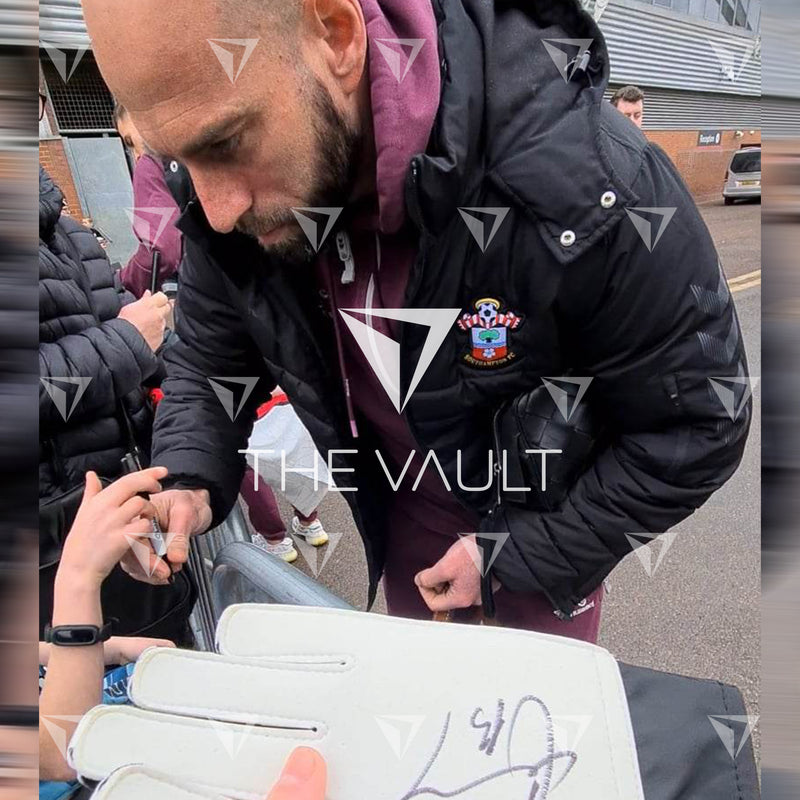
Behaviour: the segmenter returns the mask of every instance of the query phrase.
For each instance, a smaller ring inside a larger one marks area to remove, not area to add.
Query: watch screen
[[[54,631],[55,638],[58,643],[62,645],[85,645],[95,642],[97,638],[97,634],[94,628],[90,626],[80,627],[77,626],[66,630],[63,629]]]

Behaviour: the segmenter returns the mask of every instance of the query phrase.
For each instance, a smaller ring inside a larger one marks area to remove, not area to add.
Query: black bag
[[[503,494],[502,502],[524,506],[532,510],[547,512],[556,510],[563,502],[568,492],[581,474],[587,469],[609,438],[590,402],[585,397],[575,408],[575,400],[581,386],[564,381],[562,386],[567,396],[568,420],[564,417],[544,384],[502,406],[495,418],[495,438],[502,465],[502,452],[506,451],[504,486],[510,487],[532,487],[530,492],[507,492]],[[560,454],[546,455],[545,483],[542,491],[543,457],[541,453],[526,453],[526,450],[562,450]]]

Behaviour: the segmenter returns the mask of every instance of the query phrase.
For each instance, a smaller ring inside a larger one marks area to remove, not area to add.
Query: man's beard
[[[350,127],[335,105],[329,91],[315,76],[311,76],[312,108],[312,123],[317,144],[314,168],[314,185],[305,204],[305,208],[344,208],[352,194],[362,150],[362,135]],[[292,210],[287,208],[261,215],[249,210],[237,223],[237,230],[255,237],[266,235],[280,226],[288,226],[292,231],[286,239],[272,245],[261,245],[265,251],[287,265],[306,266],[314,262],[317,254],[300,226]]]

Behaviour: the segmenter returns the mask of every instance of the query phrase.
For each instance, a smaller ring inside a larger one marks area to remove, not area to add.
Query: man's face
[[[644,107],[643,100],[640,100],[634,103],[623,100],[620,100],[617,105],[618,110],[631,120],[640,128],[642,128]]]
[[[258,29],[253,19],[232,25],[221,19],[213,0],[173,0],[165,15],[163,0],[140,0],[124,8],[99,0],[83,0],[97,59],[111,89],[124,105],[147,146],[160,155],[179,160],[188,168],[208,221],[215,230],[226,233],[237,229],[256,238],[264,249],[288,261],[309,262],[314,255],[291,208],[344,207],[352,191],[358,168],[362,136],[354,87],[363,73],[363,58],[356,75],[341,76],[340,61],[324,37],[305,37],[299,29],[295,56],[268,37],[275,31]],[[257,40],[248,60],[241,66],[246,48],[221,39]],[[232,54],[233,70],[218,57],[219,49]],[[349,11],[356,0],[339,0]]]

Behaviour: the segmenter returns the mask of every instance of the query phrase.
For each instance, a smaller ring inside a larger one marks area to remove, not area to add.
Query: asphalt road
[[[744,460],[737,474],[696,513],[675,529],[676,534],[659,562],[659,543],[652,554],[655,567],[649,575],[635,552],[614,571],[604,606],[600,643],[625,662],[692,676],[715,678],[735,685],[743,691],[750,714],[758,714],[760,597],[760,391],[757,386],[754,392],[756,413]],[[760,204],[747,203],[726,207],[721,202],[701,207],[732,285],[747,347],[751,376],[761,375],[760,332]],[[330,493],[319,512],[327,530],[335,533],[336,546],[318,576],[319,581],[357,608],[365,608],[366,570],[360,541],[342,496]],[[380,596],[375,611],[386,612]],[[289,519],[288,509],[284,506],[284,519]],[[300,558],[300,568],[309,571]]]

